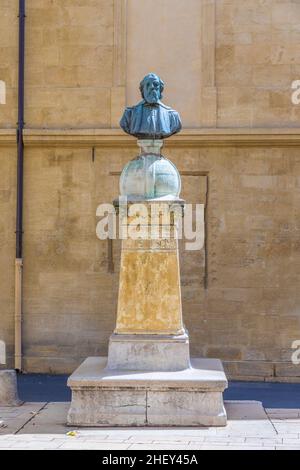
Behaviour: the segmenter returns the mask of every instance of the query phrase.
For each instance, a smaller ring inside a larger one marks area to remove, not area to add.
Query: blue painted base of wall
[[[230,382],[229,387],[224,394],[224,400],[254,400],[261,401],[264,407],[269,408],[300,408],[300,384],[275,383],[257,382]],[[18,386],[20,399],[24,401],[37,402],[63,402],[71,400],[71,394],[67,384],[68,375],[62,375],[24,374],[18,374]]]

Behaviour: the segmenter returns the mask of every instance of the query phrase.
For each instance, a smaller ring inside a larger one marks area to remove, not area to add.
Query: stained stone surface
[[[18,399],[16,371],[15,370],[0,370],[0,406],[19,406],[22,402]]]
[[[219,426],[226,425],[226,412],[223,403],[222,392],[202,392],[190,390],[185,391],[179,390],[170,390],[158,391],[154,390],[147,393],[147,425],[162,426],[167,423],[170,426]]]
[[[184,333],[182,319],[178,257],[176,251],[156,252],[139,251],[135,252],[131,251],[122,251],[117,322],[115,332],[120,333],[133,334],[137,333],[154,334],[172,334],[177,335]]]
[[[148,233],[148,239],[129,239],[122,242],[118,305],[115,334],[145,334],[180,335],[185,333],[182,318],[181,293],[178,248],[178,241],[176,237],[177,218],[176,205],[181,209],[179,203],[159,202],[159,208],[171,217],[163,228],[164,223],[157,215],[153,215],[151,202],[144,202],[148,212],[141,222]],[[126,213],[126,218],[122,217],[122,224],[126,224],[129,229],[131,219]],[[154,239],[151,234],[155,227],[158,229],[158,236]],[[162,235],[162,228],[166,229],[166,235]],[[128,211],[130,213],[130,203]]]
[[[68,424],[80,426],[155,426],[201,426],[221,426],[226,425],[226,414],[223,403],[222,393],[227,386],[227,382],[221,362],[215,359],[192,359],[190,368],[178,372],[136,371],[112,370],[107,368],[107,358],[90,357],[69,377],[68,384],[72,390],[72,401],[68,416]]]
[[[108,357],[108,369],[135,370],[142,370],[173,371],[187,369],[190,365],[189,338],[187,333],[180,336],[152,335],[120,335],[114,334],[110,337]]]

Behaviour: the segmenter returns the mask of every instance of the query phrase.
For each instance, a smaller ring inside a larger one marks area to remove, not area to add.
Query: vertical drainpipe
[[[23,240],[23,171],[24,149],[23,137],[24,121],[24,83],[25,49],[25,0],[19,0],[19,53],[18,76],[18,112],[17,135],[17,190],[16,213],[16,249],[15,272],[15,370],[22,371],[22,285],[23,263],[23,248],[22,244]]]

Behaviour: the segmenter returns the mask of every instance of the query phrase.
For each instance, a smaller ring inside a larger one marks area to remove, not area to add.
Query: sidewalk
[[[251,450],[300,449],[300,403],[298,408],[264,408],[260,402],[254,401],[226,401],[225,405],[228,413],[228,425],[223,428],[135,428],[70,429],[65,425],[69,402],[26,402],[21,407],[5,408],[0,408],[0,449],[12,450],[17,449],[44,449],[61,450],[65,449],[132,450],[138,449],[145,450],[168,450],[225,449],[229,450],[236,449]]]
[[[0,449],[82,449],[117,450],[132,449],[151,450],[172,449],[176,450],[213,449],[300,449],[300,384],[292,384],[253,382],[229,382],[229,388],[224,392],[225,404],[228,416],[228,425],[224,428],[90,428],[73,429],[66,426],[66,418],[71,396],[66,384],[68,376],[58,376],[31,374],[18,376],[19,397],[25,402],[22,406],[10,408],[0,407]]]

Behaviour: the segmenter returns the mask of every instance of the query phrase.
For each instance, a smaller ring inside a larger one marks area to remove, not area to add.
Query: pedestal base
[[[100,427],[107,426],[225,426],[227,419],[224,407],[222,393],[227,386],[227,382],[221,361],[214,359],[192,359],[190,368],[184,370],[167,372],[135,371],[113,370],[106,368],[107,358],[101,357],[92,357],[87,359],[71,376],[68,381],[68,385],[72,390],[72,401],[68,416],[68,425]]]
[[[179,371],[190,367],[189,338],[187,333],[179,336],[163,335],[124,335],[112,334],[110,338],[108,358],[108,368],[111,369],[153,371]]]

